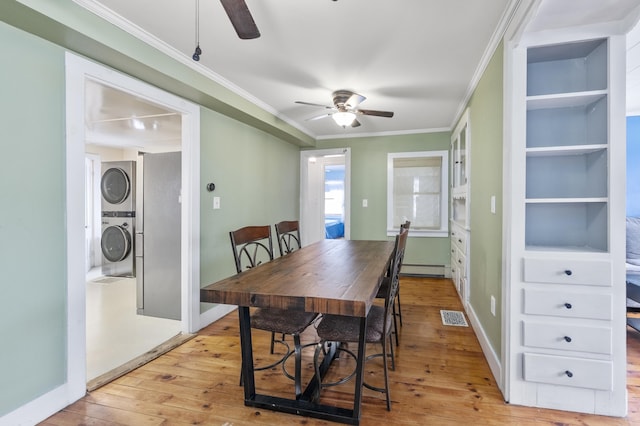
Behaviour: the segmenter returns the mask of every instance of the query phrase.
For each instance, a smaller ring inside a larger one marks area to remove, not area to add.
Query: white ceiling
[[[199,63],[191,59],[196,43],[196,0],[74,0],[182,62],[206,75],[315,138],[343,137],[370,134],[410,133],[450,129],[466,103],[470,93],[487,60],[487,55],[499,40],[510,11],[519,0],[458,0],[454,1],[428,0],[385,1],[381,0],[245,0],[261,33],[261,38],[240,41],[218,0],[199,0],[199,38],[202,54]],[[615,21],[631,27],[628,21],[636,22],[640,9],[640,0],[543,0],[528,30],[543,31],[561,27]],[[331,93],[338,89],[350,89],[367,97],[361,108],[394,111],[394,118],[359,116],[362,127],[342,129],[329,118],[308,121],[326,111],[321,108],[296,104],[298,100],[331,106]],[[155,115],[156,127],[167,119],[169,126],[176,125],[176,117],[159,115],[163,111],[123,111],[141,105],[130,101],[119,115],[117,106],[111,105],[100,112],[88,113],[93,121],[120,118],[128,114]],[[629,61],[630,81],[636,89],[640,86],[640,47],[637,47],[633,64]],[[109,127],[109,121],[94,122],[94,139]],[[635,35],[635,45],[640,45],[640,36]],[[117,104],[117,97],[107,97]],[[640,96],[635,101],[640,107]]]

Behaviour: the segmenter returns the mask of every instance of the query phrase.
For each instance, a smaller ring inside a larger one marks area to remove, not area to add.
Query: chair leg
[[[396,346],[399,346],[399,337],[397,321],[396,306],[394,301],[392,313],[393,313],[393,333],[395,337]]]
[[[396,296],[398,308],[398,312],[397,314],[400,320],[400,325],[403,326],[402,317],[401,307],[400,298],[400,287],[398,284],[398,288]]]
[[[322,376],[320,370],[319,362],[319,358],[320,352],[322,352],[324,347],[324,343],[325,342],[321,341],[317,343],[314,353],[314,361],[313,361],[315,373],[315,377],[318,382],[318,385],[316,389],[315,394],[312,396],[312,400],[317,402],[319,400],[320,394],[322,387]]]
[[[275,336],[275,332],[271,332],[271,336],[270,351],[271,354],[274,354],[274,350]]]
[[[387,346],[386,337],[382,339],[383,353],[383,365],[384,371],[385,391],[387,410],[391,412],[391,405],[389,389],[388,374]],[[389,346],[393,352],[393,345],[391,341],[391,336],[389,336]],[[392,356],[392,364],[394,364],[393,355]]]
[[[394,371],[395,371],[395,357],[392,339],[391,340],[391,335],[389,335],[389,342],[390,356],[392,363],[391,369]]]

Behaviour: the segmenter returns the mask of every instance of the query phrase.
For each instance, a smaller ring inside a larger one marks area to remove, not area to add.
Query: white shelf
[[[551,252],[574,253],[606,253],[606,251],[599,249],[587,246],[561,246],[539,245],[525,245],[525,251],[536,252]]]
[[[531,204],[547,204],[570,203],[606,203],[609,199],[605,197],[601,197],[599,198],[527,198],[524,203]]]
[[[604,144],[596,144],[592,145],[584,145],[562,146],[554,145],[556,146],[551,146],[528,148],[526,150],[526,154],[528,157],[543,156],[552,156],[575,155],[582,155],[604,150],[608,149],[608,145]]]
[[[557,108],[584,107],[592,104],[603,99],[607,96],[607,90],[597,90],[595,91],[577,92],[546,95],[532,96],[527,96],[527,110],[531,110]]]

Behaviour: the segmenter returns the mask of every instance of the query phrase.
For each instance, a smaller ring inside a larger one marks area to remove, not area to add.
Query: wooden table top
[[[200,292],[202,302],[218,303],[242,306],[304,310],[310,312],[326,313],[361,317],[366,316],[376,295],[380,282],[388,266],[395,243],[388,241],[344,240],[322,240],[292,253],[202,288]]]

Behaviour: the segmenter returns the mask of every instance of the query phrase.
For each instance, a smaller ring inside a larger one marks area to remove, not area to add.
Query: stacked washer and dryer
[[[135,197],[135,161],[111,161],[102,163],[101,191],[102,195],[102,224],[101,245],[103,258],[102,265],[102,275],[110,276],[135,277],[134,229],[136,204]]]

